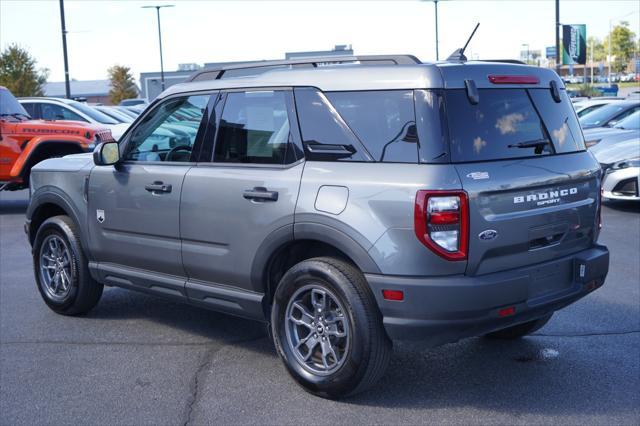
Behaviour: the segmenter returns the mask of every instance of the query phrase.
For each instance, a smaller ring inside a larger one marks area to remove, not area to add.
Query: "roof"
[[[549,87],[551,80],[556,81],[559,87],[565,86],[553,70],[530,66],[506,63],[469,61],[467,62],[443,62],[408,65],[404,64],[396,65],[338,65],[309,68],[277,68],[257,75],[217,80],[207,80],[173,85],[158,97],[162,98],[172,94],[186,92],[237,88],[310,86],[326,91],[385,90],[410,89],[465,88],[465,80],[474,80],[477,88],[497,88],[486,77],[491,74],[500,75],[532,75],[539,78],[539,87]],[[520,87],[517,85],[506,85],[503,87]]]
[[[70,81],[71,95],[75,97],[102,96],[107,96],[111,88],[110,80],[87,80],[85,81]],[[56,97],[65,96],[66,92],[65,89],[65,82],[49,82],[44,85],[44,90],[45,96]]]

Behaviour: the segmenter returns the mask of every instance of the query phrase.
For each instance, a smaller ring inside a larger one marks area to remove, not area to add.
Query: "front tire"
[[[88,263],[81,246],[77,228],[69,217],[60,215],[50,218],[43,222],[37,232],[33,247],[33,255],[34,271],[37,287],[45,303],[56,313],[67,315],[77,315],[86,313],[98,303],[103,291],[103,285],[95,281],[91,276],[88,269]]]
[[[320,397],[335,398],[356,394],[367,389],[382,377],[389,361],[392,345],[383,328],[381,315],[362,273],[350,264],[338,259],[324,257],[306,260],[295,265],[283,276],[275,292],[271,318],[271,329],[276,349],[291,376],[307,391]]]

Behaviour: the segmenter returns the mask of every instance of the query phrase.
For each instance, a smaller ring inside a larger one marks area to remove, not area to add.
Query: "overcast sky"
[[[242,60],[283,58],[286,51],[326,50],[337,44],[351,44],[357,54],[412,53],[424,61],[435,60],[434,7],[430,1],[188,1],[183,0],[163,1],[98,1],[66,0],[65,4],[71,77],[79,80],[104,79],[109,65],[118,64],[130,66],[137,80],[140,72],[160,70],[155,9],[142,9],[142,5],[175,4],[174,8],[161,10],[165,70],[176,70],[179,63],[197,63]],[[484,58],[517,58],[524,42],[532,49],[543,49],[554,44],[555,5],[553,0],[524,1],[441,0],[439,4],[440,46],[441,59],[463,44],[477,21],[482,23],[466,54]],[[37,60],[39,67],[50,69],[50,81],[60,81],[64,78],[58,1],[0,0],[0,48],[15,42],[28,49]],[[609,28],[609,21],[627,20],[636,34],[640,33],[639,3],[635,0],[561,0],[561,23],[587,24],[587,36],[605,37]]]

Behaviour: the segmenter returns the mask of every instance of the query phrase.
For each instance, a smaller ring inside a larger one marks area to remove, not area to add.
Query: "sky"
[[[356,54],[411,53],[426,61],[435,60],[434,2],[411,0],[377,1],[258,1],[116,0],[108,1],[64,0],[70,73],[72,80],[107,79],[107,69],[114,64],[129,66],[136,80],[141,72],[160,71],[155,9],[143,9],[145,5],[172,4],[176,7],[161,10],[165,71],[177,70],[178,64],[285,58],[283,53],[291,51],[326,50],[338,44],[351,44]],[[541,50],[555,43],[555,1],[548,0],[440,0],[438,4],[440,51],[441,59],[463,45],[477,22],[481,24],[466,53],[469,58],[518,58],[525,43],[533,50]],[[0,0],[0,49],[14,42],[29,50],[38,62],[38,67],[50,69],[49,81],[63,81],[64,75],[59,7],[59,0]],[[587,24],[587,36],[606,37],[610,22],[628,21],[636,34],[640,33],[640,2],[632,0],[560,0],[560,21],[565,24]]]

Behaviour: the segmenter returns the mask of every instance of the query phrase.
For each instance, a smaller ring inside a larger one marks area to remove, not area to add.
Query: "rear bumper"
[[[443,277],[405,277],[367,274],[366,276],[383,316],[384,326],[390,338],[401,340],[422,340],[433,346],[454,342],[463,338],[475,336],[539,318],[564,307],[583,297],[603,284],[608,271],[609,253],[605,246],[596,245],[591,248],[563,258],[522,268],[474,277],[460,275]],[[404,291],[404,301],[390,301],[382,298],[382,289],[400,290]],[[499,310],[514,306],[515,314],[505,317],[499,317]]]

